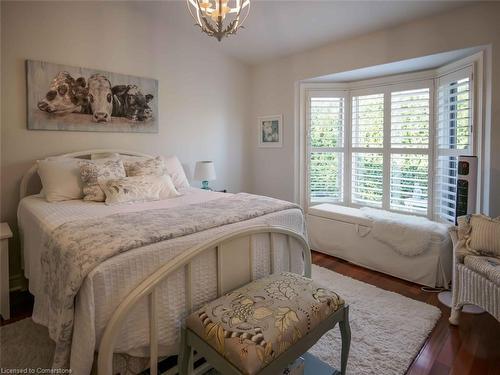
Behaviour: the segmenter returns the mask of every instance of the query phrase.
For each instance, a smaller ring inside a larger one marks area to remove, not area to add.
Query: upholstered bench
[[[222,374],[279,374],[284,368],[303,354],[319,340],[322,335],[339,323],[342,339],[341,374],[345,374],[350,342],[350,331],[348,319],[348,307],[339,295],[314,283],[311,279],[292,273],[281,273],[272,275],[252,282],[207,304],[187,317],[182,333],[180,364],[180,374],[189,374],[193,371],[192,362],[192,353],[194,349]]]

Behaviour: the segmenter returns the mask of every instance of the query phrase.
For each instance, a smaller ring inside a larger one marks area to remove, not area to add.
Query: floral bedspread
[[[296,204],[267,197],[241,193],[211,201],[172,208],[115,214],[104,217],[80,220],[65,223],[53,230],[47,238],[46,249],[41,258],[43,274],[43,285],[49,298],[49,335],[57,342],[53,363],[53,368],[63,368],[68,366],[73,332],[75,298],[87,274],[105,260],[120,253],[155,243],[254,218],[275,212],[293,208],[300,208]]]

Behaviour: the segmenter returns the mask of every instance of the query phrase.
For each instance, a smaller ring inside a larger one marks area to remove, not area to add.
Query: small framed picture
[[[283,146],[283,140],[282,115],[276,115],[274,116],[264,116],[258,118],[258,147],[263,147],[278,148]]]

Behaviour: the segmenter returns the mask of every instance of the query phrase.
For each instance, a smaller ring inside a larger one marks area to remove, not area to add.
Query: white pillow
[[[186,176],[183,168],[180,162],[176,156],[172,156],[168,157],[164,157],[165,167],[173,182],[176,189],[186,188],[190,186],[188,180]]]
[[[109,205],[128,202],[137,202],[152,201],[176,197],[180,195],[177,191],[168,175],[156,176],[150,174],[145,176],[140,176],[126,177],[118,179],[112,179],[98,182],[106,196],[105,204]]]
[[[54,157],[38,161],[38,171],[42,184],[42,194],[48,202],[52,202],[79,199],[83,198],[83,185],[80,176],[80,169],[79,165],[80,159],[58,157]]]

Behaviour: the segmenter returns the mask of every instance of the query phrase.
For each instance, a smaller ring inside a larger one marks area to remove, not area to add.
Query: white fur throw
[[[426,218],[410,215],[405,215],[377,209],[362,207],[361,209],[364,214],[373,221],[373,226],[371,232],[373,237],[391,247],[399,254],[407,256],[416,256],[422,253],[428,248],[432,233],[438,225]]]

